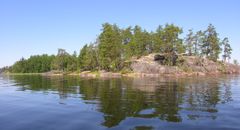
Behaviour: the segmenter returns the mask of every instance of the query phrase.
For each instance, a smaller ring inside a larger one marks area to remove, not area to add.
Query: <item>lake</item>
[[[107,129],[116,130],[153,130],[151,129],[169,130],[240,130],[240,76],[216,76],[206,77],[172,78],[168,77],[154,78],[127,78],[105,79],[86,79],[75,76],[44,77],[44,76],[6,76],[0,75],[0,130],[94,130],[103,130]]]

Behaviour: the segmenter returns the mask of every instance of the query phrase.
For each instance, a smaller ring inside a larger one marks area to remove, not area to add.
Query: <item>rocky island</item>
[[[154,31],[148,32],[140,27],[141,26],[130,27],[123,29],[120,28],[115,24],[104,23],[103,25],[101,33],[95,42],[85,45],[80,51],[79,56],[76,51],[71,55],[63,49],[59,49],[57,55],[49,55],[45,54],[32,56],[28,59],[22,58],[13,65],[9,67],[5,67],[0,70],[1,73],[16,74],[41,74],[46,76],[67,75],[78,75],[82,77],[116,77],[127,76],[136,77],[177,76],[198,76],[224,74],[239,74],[239,66],[235,59],[233,64],[230,62],[232,50],[228,38],[220,39],[216,30],[212,24],[209,25],[206,30],[194,32],[190,30],[186,37],[182,39],[179,35],[183,33],[183,29],[173,24],[167,24],[164,26],[160,26]]]

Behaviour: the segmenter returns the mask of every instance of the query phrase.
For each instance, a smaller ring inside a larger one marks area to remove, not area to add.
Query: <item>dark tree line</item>
[[[35,73],[46,72],[51,70],[51,64],[53,60],[55,57],[54,55],[50,56],[46,54],[42,55],[31,56],[29,59],[26,59],[22,58],[13,65],[10,69],[11,72],[18,73]]]
[[[179,37],[183,32],[181,28],[173,24],[167,24],[164,26],[160,26],[154,31],[149,32],[143,29],[139,26],[132,27],[128,27],[124,29],[119,28],[117,25],[113,24],[106,23],[102,25],[102,31],[97,39],[94,43],[86,44],[80,51],[79,56],[75,51],[73,55],[68,53],[63,49],[59,49],[57,55],[40,55],[32,56],[28,59],[23,58],[10,67],[9,71],[17,73],[36,73],[47,72],[52,70],[67,71],[83,71],[88,70],[92,71],[97,70],[116,71],[120,71],[124,66],[126,61],[133,57],[139,58],[139,57],[153,53],[160,53],[165,55],[167,60],[166,65],[174,65],[171,60],[174,56],[174,54],[178,54],[185,53],[190,56],[195,56],[204,57],[214,61],[218,61],[220,53],[223,53],[223,60],[226,61],[230,59],[232,50],[227,37],[221,41],[215,28],[211,23],[205,31],[199,31],[194,33],[191,29],[184,40]]]

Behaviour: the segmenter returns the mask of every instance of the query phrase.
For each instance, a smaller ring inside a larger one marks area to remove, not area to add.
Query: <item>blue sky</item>
[[[121,27],[126,27],[130,25],[139,25],[148,30],[148,31],[155,30],[158,25],[163,25],[166,23],[173,23],[183,28],[185,34],[191,27],[195,31],[206,29],[209,23],[212,23],[216,28],[219,33],[220,38],[228,37],[233,49],[234,49],[232,58],[240,60],[240,0],[174,0],[168,0],[164,1],[158,0],[89,0],[0,0],[0,67],[13,64],[17,60],[23,57],[27,58],[31,55],[47,53],[48,54],[56,54],[58,48],[64,48],[71,54],[75,49],[78,53],[80,49],[84,44],[95,40],[100,31],[102,23],[108,22],[117,24]]]

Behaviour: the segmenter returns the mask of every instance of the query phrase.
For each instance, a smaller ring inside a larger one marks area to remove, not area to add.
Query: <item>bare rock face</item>
[[[225,73],[232,74],[236,73],[240,74],[240,67],[236,65],[225,63],[219,61],[217,62],[212,61],[206,58],[202,58],[195,56],[182,56],[178,59],[182,59],[182,63],[176,66],[168,66],[164,65],[163,66],[159,60],[161,61],[165,59],[164,57],[158,54],[150,54],[146,56],[142,56],[141,58],[137,59],[133,59],[130,66],[134,73],[154,74],[162,75],[163,74],[172,74],[176,75],[190,73],[196,75],[214,74]]]
[[[102,78],[109,78],[109,77],[113,78],[117,78],[121,77],[121,74],[119,73],[108,72],[103,70],[98,72],[84,71],[79,74],[80,76],[80,77],[95,78],[97,77]]]
[[[121,74],[119,73],[105,72],[102,73],[101,74],[100,72],[99,77],[106,78],[110,77],[115,78],[121,77]]]
[[[95,74],[91,73],[91,71],[84,71],[80,73],[80,77],[89,77],[96,78],[98,76]]]
[[[205,58],[202,58],[194,56],[185,56],[183,57],[184,61],[184,65],[189,67],[189,69],[190,69],[194,72],[212,73],[219,73],[220,70],[221,72],[221,67],[219,63],[215,62],[212,61]]]
[[[240,74],[240,66],[232,64],[227,64],[225,69],[225,73],[228,74]]]
[[[164,59],[163,57],[156,56],[156,54],[149,54],[151,55],[140,57],[142,58],[137,59],[132,61],[131,68],[135,73],[139,73],[154,74],[166,74],[179,73],[182,71],[177,68],[179,67],[174,66],[166,66],[162,65],[158,62],[157,58]]]

